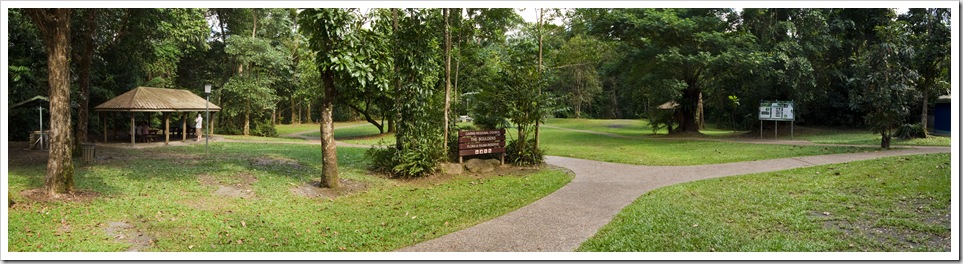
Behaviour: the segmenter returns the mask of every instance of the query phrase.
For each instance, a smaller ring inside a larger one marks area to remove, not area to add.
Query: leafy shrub
[[[384,147],[380,146],[368,149],[365,153],[366,158],[371,161],[369,169],[379,172],[389,174],[393,177],[407,178],[425,176],[435,171],[440,155],[438,148],[422,147],[415,147],[403,152],[398,151],[394,146]]]
[[[921,124],[903,124],[897,128],[894,135],[899,138],[903,139],[922,138],[926,136],[922,128]]]
[[[263,120],[259,119],[254,121],[253,126],[250,132],[252,136],[273,137],[277,137],[278,135],[277,131],[273,123],[269,120]]]
[[[519,151],[518,140],[511,140],[506,146],[506,161],[513,164],[520,165],[534,165],[541,164],[544,159],[544,154],[542,150],[534,148],[535,142],[534,138],[529,138],[524,149]]]

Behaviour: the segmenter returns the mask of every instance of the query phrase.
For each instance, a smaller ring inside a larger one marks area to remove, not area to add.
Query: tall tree
[[[76,140],[78,144],[87,141],[88,125],[88,115],[90,98],[91,74],[91,66],[96,44],[95,35],[97,32],[97,14],[100,9],[84,9],[82,13],[84,21],[79,31],[79,43],[80,48],[73,50],[74,58],[78,61],[79,87],[79,92],[77,101],[79,105],[77,112],[77,119]]]
[[[891,140],[895,129],[901,125],[909,114],[909,104],[912,90],[918,75],[909,65],[913,55],[913,51],[907,43],[906,24],[899,21],[885,26],[877,27],[880,39],[879,43],[865,46],[860,53],[855,66],[856,71],[853,77],[854,86],[858,88],[851,91],[852,107],[866,109],[868,113],[865,117],[865,121],[872,131],[881,135],[881,148],[890,148]]]
[[[48,71],[50,114],[50,139],[51,143],[44,186],[45,193],[49,196],[55,196],[60,193],[67,193],[73,190],[74,183],[73,179],[74,169],[72,158],[72,147],[70,101],[70,75],[68,61],[70,42],[70,9],[28,9],[27,13],[37,26],[44,40],[44,44],[48,57]]]
[[[368,65],[369,60],[355,50],[363,43],[359,31],[360,23],[355,23],[360,20],[359,15],[354,9],[345,9],[328,8],[324,9],[310,9],[302,11],[299,15],[300,30],[308,37],[311,49],[316,53],[315,63],[318,69],[323,88],[323,94],[321,98],[321,120],[322,154],[322,181],[326,187],[338,188],[337,154],[333,133],[333,123],[332,114],[335,99],[339,97],[338,86],[356,84],[365,84],[373,80],[372,68]]]
[[[443,145],[442,149],[447,153],[448,152],[449,130],[449,123],[451,84],[451,31],[449,23],[449,8],[443,9],[444,25],[444,32],[445,44],[444,48],[445,58],[445,72],[444,114],[443,116],[444,123],[443,141],[442,139]],[[443,157],[447,158],[447,154]]]
[[[928,110],[930,106],[930,96],[945,94],[948,90],[950,82],[949,78],[950,60],[951,29],[949,25],[950,19],[950,13],[948,9],[938,8],[934,9],[912,8],[900,18],[909,23],[909,29],[912,34],[909,40],[915,52],[912,66],[917,72],[920,78],[917,88],[922,94],[921,115],[920,120],[924,137],[928,128]]]

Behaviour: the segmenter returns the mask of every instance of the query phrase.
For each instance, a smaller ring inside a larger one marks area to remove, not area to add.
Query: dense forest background
[[[896,110],[885,117],[901,123],[921,123],[937,97],[950,92],[950,14],[948,9],[910,9],[902,14],[890,9],[539,9],[540,21],[562,21],[558,23],[525,22],[514,9],[404,9],[402,13],[387,9],[359,9],[332,14],[330,19],[305,19],[298,9],[77,9],[70,13],[70,80],[73,121],[87,128],[89,139],[101,133],[103,117],[113,129],[127,127],[127,116],[87,114],[95,106],[138,86],[187,89],[202,96],[205,83],[215,85],[211,101],[224,109],[213,116],[215,133],[275,136],[274,124],[319,122],[326,68],[339,72],[331,78],[337,85],[333,113],[334,121],[366,120],[386,132],[394,131],[400,113],[434,115],[438,113],[404,112],[402,100],[432,106],[410,109],[441,109],[443,97],[433,96],[450,85],[452,115],[472,115],[480,125],[496,126],[513,120],[504,120],[506,110],[489,102],[536,95],[549,116],[593,118],[658,118],[660,105],[670,101],[678,104],[674,111],[678,131],[698,131],[703,121],[727,128],[751,129],[758,125],[756,114],[760,100],[794,100],[798,126],[874,127],[868,119],[883,108]],[[23,9],[9,9],[9,53],[8,104],[47,94],[47,57],[40,32]],[[26,140],[29,131],[38,129],[37,108],[19,108],[8,111],[11,140]],[[451,50],[449,77],[445,78],[446,51]],[[161,126],[160,114],[154,114],[153,127]],[[311,32],[336,32],[322,36]]]

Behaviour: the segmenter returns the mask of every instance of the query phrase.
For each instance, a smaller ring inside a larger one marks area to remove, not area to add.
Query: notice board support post
[[[778,121],[774,121],[774,138],[778,140]]]

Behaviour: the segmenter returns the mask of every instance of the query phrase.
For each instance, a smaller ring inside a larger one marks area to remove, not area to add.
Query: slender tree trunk
[[[50,115],[50,145],[49,156],[44,184],[44,193],[49,196],[55,196],[59,193],[67,193],[73,190],[74,183],[73,179],[74,169],[72,158],[72,148],[70,100],[70,75],[68,61],[70,38],[70,9],[27,9],[28,14],[37,26],[44,40],[44,44],[48,57],[48,72]]]
[[[928,89],[924,86],[921,90],[923,98],[921,116],[921,125],[923,133],[922,135],[924,138],[928,136]]]
[[[443,9],[445,24],[445,55],[446,53],[445,70],[446,86],[445,93],[443,139],[443,151],[447,154],[443,157],[448,158],[449,120],[450,104],[451,82],[451,44],[450,37],[449,14],[448,8]]]
[[[401,112],[399,111],[401,104],[401,79],[398,65],[393,68],[394,73],[395,91],[394,117],[388,130],[395,133],[396,142],[395,146],[397,150],[401,150],[404,142],[403,138],[398,136],[399,134],[396,122],[401,122]],[[397,43],[398,25],[398,15],[399,9],[393,7],[392,12],[392,26],[393,30],[392,32],[395,40]],[[396,53],[396,58],[399,56]],[[397,50],[394,51],[397,53]]]
[[[93,40],[96,24],[96,19],[97,9],[85,9],[85,20],[83,42],[83,51],[79,61],[79,95],[77,101],[79,105],[78,114],[78,121],[76,135],[76,140],[78,144],[87,141],[88,127],[89,101],[91,63],[95,44]]]
[[[698,102],[697,111],[696,115],[698,116],[698,127],[700,130],[705,129],[704,107],[703,100],[702,92],[700,91],[698,94]]]
[[[333,78],[333,73],[328,71],[322,71],[322,76],[324,84],[324,91],[321,103],[321,125],[320,125],[322,145],[322,183],[324,187],[335,188],[339,187],[337,160],[337,152],[336,145],[334,140],[333,121],[332,117],[334,97],[336,97]]]
[[[306,123],[310,123],[309,124],[313,123],[312,114],[311,116],[312,110],[312,101],[310,100],[308,100],[306,104],[307,109],[306,112],[307,120],[306,118]]]
[[[295,109],[296,101],[294,97],[293,96],[289,99],[291,99],[290,104],[290,124],[296,124],[296,116]]]
[[[542,65],[543,49],[542,22],[544,10],[539,7],[538,12],[539,12],[537,28],[538,40],[538,69],[539,79],[542,79],[543,69]],[[541,121],[539,117],[536,121],[535,125],[534,144],[533,148],[537,150],[539,145],[540,125]],[[541,96],[542,91],[540,83],[537,88],[539,97]],[[540,105],[538,109],[540,110]],[[538,116],[540,117],[540,112]]]
[[[251,113],[250,105],[250,101],[246,102],[243,129],[243,135],[245,136],[249,136],[250,134],[250,111]]]

